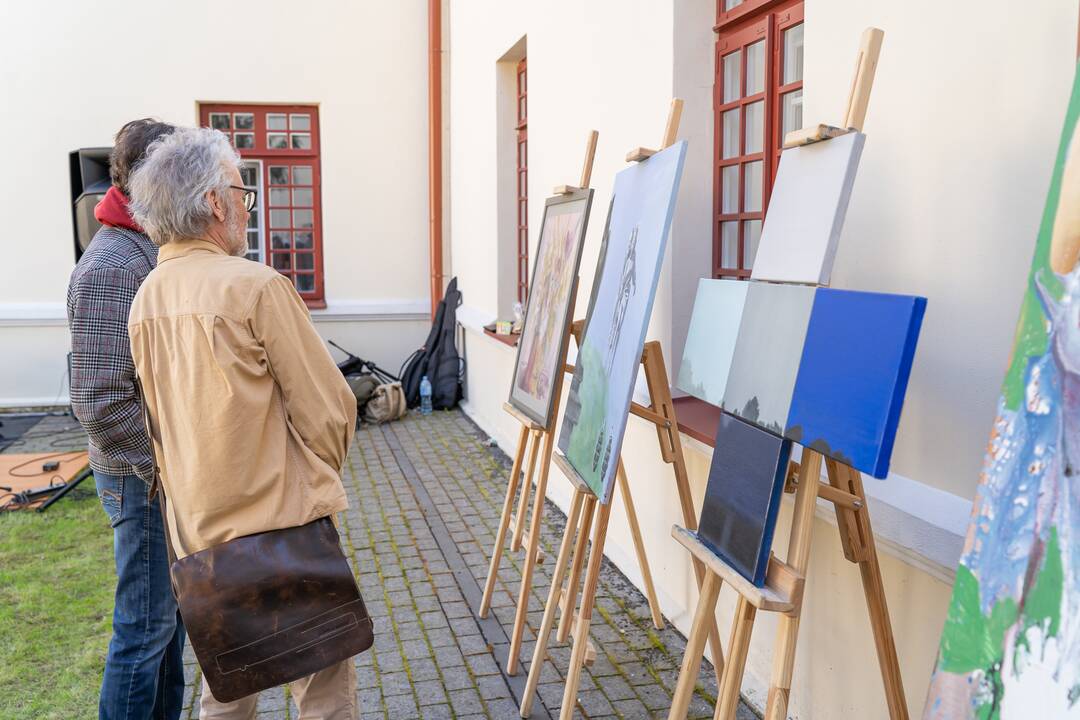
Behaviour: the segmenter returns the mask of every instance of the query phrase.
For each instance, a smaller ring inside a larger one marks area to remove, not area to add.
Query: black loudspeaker
[[[94,208],[106,193],[111,185],[109,170],[109,157],[112,147],[78,149],[69,153],[69,163],[75,258],[77,263],[88,246],[101,224],[94,218]]]

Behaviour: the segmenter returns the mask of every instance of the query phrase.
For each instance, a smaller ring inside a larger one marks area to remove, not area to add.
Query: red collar
[[[96,206],[94,212],[95,218],[104,225],[129,229],[140,233],[144,232],[131,216],[129,209],[129,200],[117,187],[111,186],[104,197]]]

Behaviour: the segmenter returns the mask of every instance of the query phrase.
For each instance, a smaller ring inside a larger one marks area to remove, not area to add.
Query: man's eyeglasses
[[[255,206],[257,198],[257,190],[241,186],[235,186],[229,185],[230,188],[239,190],[243,192],[243,201],[246,211],[251,212]]]

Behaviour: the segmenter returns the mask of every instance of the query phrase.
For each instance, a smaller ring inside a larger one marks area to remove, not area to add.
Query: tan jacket
[[[229,255],[211,242],[188,240],[166,244],[160,250],[157,268],[149,274],[136,295],[128,318],[132,353],[152,420],[152,435],[166,495],[172,539],[178,558],[251,533],[300,525],[348,507],[340,474],[355,429],[356,400],[312,325],[307,309],[287,278],[264,265]]]

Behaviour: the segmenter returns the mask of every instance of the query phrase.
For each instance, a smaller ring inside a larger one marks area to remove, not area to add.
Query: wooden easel
[[[512,527],[511,551],[520,550],[531,487],[539,449],[543,440],[543,452],[540,458],[540,475],[537,483],[515,616],[506,668],[508,674],[516,675],[535,566],[540,559],[539,539],[551,457],[555,439],[555,421],[561,404],[563,373],[559,373],[555,382],[550,427],[540,426],[508,403],[502,407],[521,424],[517,447],[494,545],[479,614],[485,618],[489,612],[507,531]],[[635,532],[635,551],[644,577],[654,621],[658,629],[662,627],[662,619],[640,533]],[[566,194],[589,187],[598,134],[595,130],[589,134],[579,188],[563,185],[555,187],[555,194]],[[620,485],[629,522],[636,530],[638,522],[628,486],[625,482]],[[531,447],[524,480],[520,495],[516,519],[511,517],[527,446]],[[569,306],[574,308],[578,284],[575,279]],[[558,366],[566,367],[565,353],[558,361]],[[590,646],[589,665],[595,657],[595,649]],[[567,330],[568,337],[572,332],[572,325]]]
[[[785,492],[796,492],[786,563],[771,555],[764,588],[755,587],[702,544],[693,533],[676,526],[671,533],[698,561],[708,565],[708,574],[695,614],[668,720],[685,719],[702,656],[707,623],[714,621],[720,583],[725,580],[739,595],[729,642],[729,658],[721,680],[714,720],[734,720],[753,626],[758,611],[780,613],[765,720],[786,720],[817,497],[833,503],[845,558],[859,566],[891,720],[908,720],[908,713],[877,553],[860,472],[804,447],[801,463],[790,463]],[[787,134],[785,148],[823,141],[862,128],[884,32],[870,27],[863,34],[852,87],[849,95],[844,129],[823,125]],[[826,466],[828,485],[820,483],[822,462]]]
[[[520,711],[521,718],[529,718],[558,606],[563,609],[558,638],[564,641],[572,631],[573,647],[562,704],[560,718],[567,720],[573,715],[582,667],[586,665],[590,646],[588,635],[612,504],[601,504],[594,493],[561,454],[555,454],[552,459],[575,486],[565,530],[551,580],[551,585],[532,660]],[[696,528],[697,524],[681,442],[661,346],[654,340],[644,345],[641,361],[650,396],[649,407],[632,401],[629,412],[656,425],[662,459],[673,466],[684,524]],[[673,99],[661,149],[674,144],[681,114],[682,100]],[[723,664],[723,656],[715,621],[706,632],[710,638],[714,666],[719,680]],[[585,557],[591,527],[592,540],[578,614],[574,617],[578,584]],[[629,502],[628,482],[621,458],[617,467],[617,484]],[[658,151],[639,148],[627,155],[628,161],[640,161],[652,156]],[[637,547],[641,545],[640,531],[633,513],[629,511],[631,532]],[[704,564],[694,560],[694,569],[700,587],[706,577]],[[580,345],[584,322],[579,320],[573,324],[574,335]],[[572,551],[574,557],[570,578],[564,591],[562,585]],[[645,581],[647,594],[653,595],[651,579],[647,575]],[[572,373],[574,368],[568,365],[566,371]],[[654,623],[658,623],[654,608]]]

